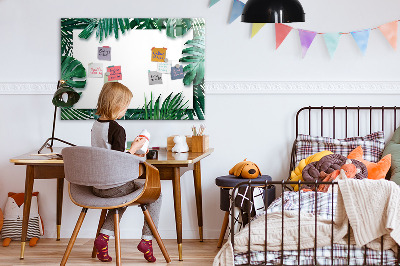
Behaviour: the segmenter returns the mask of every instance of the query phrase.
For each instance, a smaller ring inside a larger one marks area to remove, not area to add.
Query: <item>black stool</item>
[[[230,210],[230,201],[229,197],[230,189],[233,189],[237,184],[251,180],[252,181],[261,181],[265,182],[266,180],[273,181],[271,177],[267,175],[262,175],[254,179],[247,179],[230,175],[226,176],[221,176],[216,178],[215,181],[216,185],[220,187],[220,209],[225,212],[225,216],[223,221],[220,235],[217,247],[220,248],[224,239],[229,220]],[[267,206],[275,200],[275,186],[271,186],[268,188],[268,193]],[[255,184],[254,187],[258,187]],[[257,185],[260,186],[262,185]]]

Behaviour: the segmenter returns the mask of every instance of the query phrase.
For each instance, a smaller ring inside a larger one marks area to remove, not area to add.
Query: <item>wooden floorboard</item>
[[[59,265],[68,243],[69,239],[62,239],[59,242],[54,239],[40,239],[36,247],[26,247],[24,260],[19,260],[20,248],[20,242],[12,241],[9,247],[4,247],[0,246],[0,265],[4,266],[19,265]],[[199,242],[199,240],[185,240],[183,242],[183,261],[178,261],[178,252],[176,240],[163,240],[172,261],[170,264],[166,263],[156,242],[153,243],[154,252],[157,259],[155,264],[160,265],[189,265],[212,265],[213,259],[219,250],[216,248],[217,244],[217,240],[204,240],[204,242]],[[115,256],[113,239],[110,240],[109,253],[113,258],[113,263],[104,263],[90,257],[93,245],[93,240],[89,239],[77,239],[68,260],[67,265],[114,265]],[[122,265],[151,265],[143,258],[143,254],[136,249],[136,247],[140,240],[127,240],[121,239],[122,257]]]

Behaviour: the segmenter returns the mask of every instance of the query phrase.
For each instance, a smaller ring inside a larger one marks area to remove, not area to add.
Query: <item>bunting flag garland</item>
[[[251,38],[253,38],[266,23],[253,23],[252,26],[252,31]]]
[[[293,28],[284,24],[279,23],[275,23],[276,41],[276,49],[278,49],[278,48],[290,32],[292,29]]]
[[[370,32],[370,29],[366,29],[364,30],[351,32],[351,33],[359,48],[363,55],[365,55],[366,49],[367,49]]]
[[[307,52],[315,37],[317,33],[318,32],[309,31],[300,29],[298,30],[299,32],[300,40],[302,48],[302,58],[304,58]]]
[[[398,21],[392,21],[394,22],[387,23],[378,27],[379,29],[383,34],[395,51],[397,48],[397,37],[398,25]]]
[[[327,34],[323,34],[324,40],[331,58],[333,58],[334,52],[336,51],[339,41],[340,38],[342,34],[340,33],[325,33]]]
[[[241,15],[244,8],[244,3],[238,0],[233,0],[233,4],[231,14],[229,21],[229,23],[231,23],[235,20]]]
[[[300,40],[302,48],[302,57],[304,58],[316,35],[319,34],[323,36],[330,57],[333,58],[339,43],[341,35],[346,34],[351,34],[362,54],[365,55],[368,45],[369,38],[371,30],[380,30],[395,51],[397,48],[398,20],[397,20],[379,26],[359,31],[329,33],[317,32],[295,28],[279,23],[275,23],[276,45],[277,50],[292,30],[298,30],[299,32]],[[229,25],[240,16],[243,11],[245,4],[242,0],[232,0],[232,8],[229,19]],[[251,39],[255,36],[266,23],[252,23],[252,28]],[[209,7],[211,7],[221,0],[210,0]]]
[[[210,0],[209,8],[210,7],[212,6],[221,0]]]

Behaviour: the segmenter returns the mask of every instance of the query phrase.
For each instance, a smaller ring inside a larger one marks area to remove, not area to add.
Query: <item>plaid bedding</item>
[[[300,209],[301,212],[313,213],[327,219],[332,219],[332,208],[335,215],[336,201],[336,194],[317,192],[317,201],[315,198],[315,192],[295,192],[289,191],[284,193],[283,197],[278,198],[268,207],[267,214],[275,212],[282,211],[282,201],[284,210],[296,210]],[[331,246],[327,246],[316,249],[317,261],[317,265],[382,265],[381,262],[381,252],[362,247],[358,247],[354,245],[350,245],[350,260],[348,264],[348,245],[333,244],[333,254],[334,260],[332,264]],[[314,265],[314,249],[305,249],[300,251],[300,257],[296,250],[285,250],[283,254],[283,265],[298,265],[298,257],[300,258],[300,265]],[[266,265],[281,265],[281,251],[267,251],[267,260]],[[255,265],[260,264],[265,265],[265,252],[250,252],[250,265]],[[394,252],[391,250],[385,250],[383,253],[383,265],[395,265],[396,259]],[[235,254],[235,265],[248,265],[248,253]],[[261,215],[265,215],[265,211],[252,219],[256,219]],[[366,252],[366,258],[363,257]]]
[[[383,131],[378,131],[362,137],[354,137],[342,139],[335,139],[327,137],[314,136],[299,134],[296,140],[295,153],[295,165],[298,165],[301,160],[321,151],[326,150],[332,151],[333,153],[340,154],[347,157],[350,152],[358,146],[362,147],[364,153],[363,155],[365,160],[373,162],[376,162],[380,160],[384,147],[384,135]]]
[[[333,261],[332,263],[331,250],[331,246],[317,248],[316,253],[317,251],[316,265],[324,265],[329,266],[334,265],[381,265],[381,252],[373,250],[361,248],[354,245],[350,245],[350,260],[348,264],[348,252],[347,245],[333,244]],[[314,249],[306,249],[300,251],[300,265],[314,265]],[[298,261],[297,250],[295,251],[284,251],[283,258],[283,265],[298,265]],[[266,265],[281,265],[281,255],[280,251],[273,251],[275,252],[267,251],[267,260]],[[250,265],[265,265],[264,260],[265,256],[265,252],[250,252]],[[383,252],[383,265],[396,265],[395,253],[391,250],[387,250]],[[235,265],[248,265],[248,257],[247,253],[243,253],[235,255]],[[364,262],[364,254],[366,251],[366,257]]]

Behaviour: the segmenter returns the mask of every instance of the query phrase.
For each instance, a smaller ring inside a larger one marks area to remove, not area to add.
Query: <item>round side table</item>
[[[216,177],[215,181],[216,185],[220,187],[220,209],[225,212],[224,220],[223,221],[219,239],[217,246],[219,248],[221,247],[223,242],[226,231],[228,225],[230,212],[230,190],[240,183],[245,182],[250,180],[253,181],[261,181],[265,182],[266,180],[273,181],[271,177],[267,175],[262,175],[254,179],[247,179],[239,177],[232,175],[225,176]],[[268,193],[267,206],[274,201],[275,197],[275,188],[276,187],[272,186],[268,188]]]

